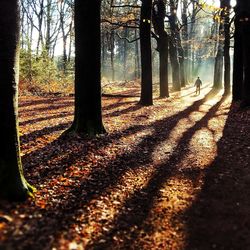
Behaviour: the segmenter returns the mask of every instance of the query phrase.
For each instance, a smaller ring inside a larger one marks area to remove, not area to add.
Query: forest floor
[[[189,250],[202,249],[250,249],[250,110],[239,110],[238,104],[231,104],[231,98],[223,98],[220,93],[211,93],[211,88],[206,85],[199,96],[194,95],[194,87],[187,87],[180,93],[173,93],[171,98],[167,99],[154,98],[154,106],[144,107],[138,105],[138,87],[129,86],[116,97],[107,96],[103,98],[103,114],[105,127],[108,133],[92,139],[76,137],[66,140],[59,136],[71,124],[73,116],[73,97],[46,97],[24,96],[20,98],[20,130],[23,165],[26,179],[38,189],[34,199],[30,199],[24,203],[11,203],[0,201],[0,249],[54,250],[99,249],[134,249],[139,250],[150,249],[185,249]],[[121,93],[130,95],[132,93],[135,97],[121,97]]]

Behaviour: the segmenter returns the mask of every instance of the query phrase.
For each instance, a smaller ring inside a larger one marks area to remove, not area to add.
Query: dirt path
[[[59,138],[60,134],[67,128],[72,120],[73,102],[72,98],[54,98],[22,97],[20,101],[20,127],[24,168],[28,180],[39,189],[35,199],[22,204],[11,204],[0,202],[0,249],[169,249],[250,249],[250,111],[238,111],[237,104],[232,107],[230,99],[222,98],[220,94],[207,95],[211,88],[205,87],[200,96],[195,96],[191,87],[167,100],[155,98],[155,105],[151,107],[142,107],[137,104],[138,98],[103,97],[105,127],[109,133],[94,139],[73,138],[66,141]]]

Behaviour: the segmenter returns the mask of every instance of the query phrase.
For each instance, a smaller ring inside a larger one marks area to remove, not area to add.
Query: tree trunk
[[[231,81],[230,76],[231,70],[230,51],[230,8],[231,10],[230,0],[224,0],[223,5],[224,26],[225,41],[224,42],[224,95],[229,95],[231,91],[231,88],[230,83]]]
[[[169,45],[169,50],[171,66],[172,66],[172,78],[173,90],[175,91],[179,91],[181,90],[180,79],[180,67],[178,59],[178,55],[176,45],[174,45],[173,41],[173,37],[171,37]]]
[[[141,57],[141,93],[140,104],[145,105],[152,105],[153,103],[152,77],[152,62],[151,39],[151,18],[152,4],[152,0],[143,0],[142,3],[141,9],[140,32]]]
[[[243,74],[244,78],[243,83],[243,91],[244,89],[243,96],[243,101],[241,105],[244,107],[247,106],[249,107],[250,105],[250,48],[249,44],[250,38],[250,3],[248,6],[249,8],[247,13],[244,13],[244,17],[240,19],[243,20],[239,22],[243,23],[241,25],[241,33],[243,44],[243,61],[244,65],[243,70],[244,70]]]
[[[171,15],[169,16],[169,20],[171,35],[169,47],[170,59],[172,67],[172,72],[173,90],[175,91],[179,91],[181,90],[180,77],[180,67],[178,57],[178,50],[177,33],[179,32],[177,29],[177,18],[176,14],[177,10],[177,5],[175,1],[171,0],[170,3],[170,9]]]
[[[20,155],[20,147],[18,131],[17,99],[18,79],[18,61],[19,49],[18,45],[19,39],[19,11],[18,0],[2,0],[0,11],[0,67],[1,71],[0,78],[0,136],[3,147],[0,151],[0,196],[12,200],[25,200],[31,193],[34,189],[24,179]]]
[[[112,80],[113,81],[115,81],[115,76],[114,61],[114,55],[115,43],[114,32],[112,29],[110,36],[111,45],[110,43],[111,48],[111,52],[110,56],[111,64]]]
[[[243,99],[243,54],[242,41],[242,37],[240,33],[240,25],[239,18],[236,16],[234,23],[235,24],[234,41],[234,48],[233,77],[233,99],[234,101],[238,101]]]
[[[139,79],[140,77],[140,60],[139,45],[139,41],[137,41],[139,40],[135,41],[135,79]],[[135,29],[135,39],[137,39],[137,29]]]
[[[159,36],[156,38],[157,42],[157,49],[159,53],[159,61],[160,83],[160,97],[164,98],[165,97],[169,97],[168,78],[168,35],[166,31],[165,30],[165,26],[164,21],[166,13],[166,9],[165,2],[162,0],[155,0],[153,4],[153,13],[152,17],[155,34]]]
[[[76,0],[75,3],[75,111],[73,124],[68,131],[80,135],[85,135],[92,136],[106,132],[105,131],[102,121],[101,94],[101,81],[100,64],[101,58],[100,25],[100,6],[101,4],[99,0],[87,0],[89,1]]]
[[[123,77],[126,82],[127,79],[127,54],[128,46],[127,41],[128,40],[124,39],[123,44]],[[128,28],[125,28],[124,35],[125,38],[127,38],[129,34],[129,32]]]
[[[52,1],[51,0],[47,0],[47,4],[46,9],[47,10],[46,17],[47,21],[46,19],[46,35],[45,48],[47,55],[50,55],[51,43],[51,28],[52,16],[51,9],[52,5]]]
[[[168,37],[166,33],[165,36],[161,37],[159,40],[159,48],[160,66],[160,98],[169,97],[168,77]]]
[[[180,73],[180,81],[181,87],[185,87],[187,83],[186,76],[185,61],[186,61],[184,57],[184,50],[181,43],[180,36],[179,34],[177,38],[178,40],[178,49],[179,57]]]
[[[222,38],[224,35],[223,29],[223,25],[221,22],[219,30],[219,39],[217,52],[215,60],[214,71],[214,79],[213,88],[216,89],[220,89],[222,88],[223,70],[223,61],[224,47]]]
[[[189,65],[188,50],[188,30],[188,13],[187,15],[188,8],[188,4],[187,0],[183,0],[182,17],[182,26],[183,24],[182,35],[183,45],[184,63],[184,68],[186,76],[186,80],[187,82],[190,77]]]

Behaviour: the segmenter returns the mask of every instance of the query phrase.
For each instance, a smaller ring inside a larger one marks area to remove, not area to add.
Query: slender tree
[[[141,93],[140,104],[143,105],[151,105],[153,104],[152,83],[152,62],[151,39],[151,27],[152,5],[152,0],[143,0],[142,3],[141,9],[140,28],[140,34],[141,56]]]
[[[170,59],[172,67],[172,74],[173,90],[176,91],[180,91],[181,89],[180,76],[180,66],[178,58],[178,43],[177,38],[176,36],[179,32],[177,28],[177,13],[178,1],[174,0],[170,0],[170,15],[168,16],[169,20],[171,34],[169,44],[169,49]]]
[[[20,201],[25,199],[31,194],[34,189],[28,184],[23,175],[20,153],[20,147],[18,131],[17,98],[18,80],[18,73],[19,31],[19,11],[18,0],[2,0],[1,4],[0,13],[0,79],[0,137],[1,141],[4,145],[0,151],[0,196],[12,200],[16,200]]]
[[[100,71],[101,51],[100,24],[100,14],[101,2],[98,0],[89,0],[85,1],[77,0],[75,2],[75,76],[75,107],[74,120],[72,125],[67,132],[92,136],[106,132],[105,131],[102,121],[101,96],[101,75]]]
[[[226,95],[230,94],[231,91],[230,86],[230,80],[231,82],[230,75],[231,71],[230,50],[230,15],[231,5],[230,0],[221,0],[222,2],[223,9],[224,27],[225,40],[224,43],[224,95]]]
[[[153,3],[153,15],[152,15],[154,30],[157,36],[156,35],[157,45],[157,49],[159,53],[159,58],[160,84],[160,97],[169,97],[168,80],[168,35],[165,29],[164,21],[166,14],[166,8],[164,0],[155,0]]]
[[[218,41],[217,53],[215,59],[214,71],[214,75],[213,88],[216,89],[220,89],[222,88],[223,72],[223,64],[224,46],[224,26],[222,21],[223,19],[223,11],[221,11],[220,16],[219,32]],[[222,1],[221,4],[221,8],[223,8],[222,5]]]

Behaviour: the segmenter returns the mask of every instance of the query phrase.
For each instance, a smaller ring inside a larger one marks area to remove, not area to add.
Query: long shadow
[[[71,112],[60,112],[59,114],[53,115],[47,115],[44,117],[34,118],[36,119],[30,119],[25,121],[19,122],[19,125],[22,126],[34,124],[42,121],[45,121],[53,119],[66,117],[71,116],[74,114]]]
[[[117,108],[126,104],[129,104],[136,103],[136,101],[120,101],[125,98],[121,98],[119,99],[118,100],[118,101],[109,105],[103,107],[104,112],[105,111],[110,110],[116,108]]]
[[[140,249],[140,246],[136,245],[139,241],[139,234],[142,228],[147,228],[152,231],[155,229],[151,228],[145,223],[147,219],[155,200],[161,195],[159,191],[164,185],[169,177],[176,175],[176,165],[181,161],[184,156],[190,152],[189,143],[196,131],[208,126],[209,121],[214,115],[220,106],[224,102],[224,98],[223,98],[207,112],[207,114],[192,127],[183,134],[174,151],[167,161],[157,166],[153,175],[146,186],[140,190],[137,191],[126,201],[121,213],[115,218],[110,226],[113,229],[104,233],[100,238],[96,239],[95,243],[88,246],[91,249],[109,249],[109,247],[115,245],[114,236],[124,237],[122,239],[123,244],[118,246],[124,249]],[[199,176],[199,172],[192,170],[193,179],[194,178]],[[131,228],[136,228],[136,230],[130,231]],[[190,170],[186,174],[191,175]],[[106,243],[99,243],[104,242]]]
[[[50,103],[54,103],[54,100],[58,101],[60,99],[58,98],[44,98],[40,100],[25,101],[19,102],[18,106],[19,108],[38,105],[44,104],[48,104],[48,102]]]
[[[142,125],[135,125],[124,130],[103,136],[101,140],[100,139],[80,138],[74,138],[71,140],[65,140],[59,137],[59,138],[48,144],[44,147],[27,154],[22,157],[24,168],[28,175],[33,171],[38,172],[40,177],[46,177],[46,181],[52,175],[57,175],[63,173],[67,167],[81,159],[83,159],[94,149],[103,148],[108,145],[117,142],[120,138],[125,137],[131,135],[148,128],[148,126]],[[41,157],[47,166],[49,162],[50,167],[41,167]],[[60,154],[60,160],[56,159]],[[55,160],[56,158],[54,166],[53,165],[54,158]],[[62,147],[58,147],[58,145],[62,145]],[[43,182],[44,178],[40,181]]]
[[[28,143],[31,141],[34,141],[36,138],[41,137],[47,135],[48,135],[57,131],[64,130],[72,123],[70,122],[65,122],[67,123],[62,123],[58,125],[50,127],[46,127],[40,130],[37,130],[27,134],[21,136],[20,138],[21,144]]]
[[[196,102],[191,106],[177,114],[154,123],[147,127],[155,130],[153,133],[143,138],[141,142],[134,148],[132,152],[125,152],[104,166],[103,165],[95,166],[87,179],[85,179],[77,186],[72,185],[71,189],[57,207],[49,207],[41,212],[42,214],[42,218],[31,218],[29,223],[32,224],[31,229],[25,229],[21,237],[16,239],[12,238],[6,243],[11,245],[20,243],[21,241],[23,246],[27,247],[31,246],[36,249],[45,249],[45,245],[48,248],[55,244],[57,238],[63,230],[67,230],[72,223],[74,223],[74,218],[79,214],[88,213],[88,203],[93,199],[105,194],[108,189],[115,186],[124,173],[131,169],[135,169],[142,165],[146,165],[152,161],[151,154],[160,141],[164,141],[169,135],[171,131],[176,125],[180,119],[187,116],[193,112],[198,110],[200,106],[207,100],[205,98]],[[138,152],[142,152],[142,149],[147,149],[148,153],[144,155],[142,162],[138,162]],[[159,177],[159,173],[166,167],[159,166],[152,183]],[[40,239],[35,239],[36,235],[43,235]],[[47,226],[53,224],[53,230],[51,233],[51,227]],[[142,126],[139,126],[138,129],[146,129]],[[56,164],[60,167],[60,159]],[[60,149],[55,153],[60,155]],[[147,215],[147,207],[145,210]],[[33,230],[37,230],[36,234]],[[147,189],[150,190],[151,186]],[[150,205],[147,206],[149,209]],[[153,186],[153,184],[148,185]]]
[[[44,117],[34,118],[36,119],[31,119],[21,122],[19,122],[19,125],[22,126],[28,125],[52,119],[66,117],[74,114],[71,112],[67,112],[63,111],[58,114],[48,115]],[[104,108],[104,110],[108,110],[111,109],[116,108],[125,104],[133,103],[137,103],[133,101],[130,102],[124,102],[112,104]],[[119,111],[115,111],[112,113],[107,114],[104,116],[110,116],[108,117],[116,116],[120,114],[125,113],[127,109]],[[42,108],[42,110],[43,111],[50,111],[54,109],[55,108],[57,109],[58,107],[52,106],[52,108]],[[128,112],[133,110],[136,110],[136,108],[130,107],[129,109],[128,107]],[[37,108],[31,111],[35,113],[37,113],[37,112]],[[65,106],[61,106],[59,107],[64,107]],[[66,106],[68,106],[69,102]],[[41,111],[41,110],[38,110],[39,111]],[[64,105],[63,103],[62,105]]]
[[[73,107],[74,102],[70,101],[66,102],[58,104],[53,104],[52,102],[51,106],[47,107],[49,106],[43,107],[37,107],[21,110],[20,110],[19,114],[24,114],[28,113],[37,114],[37,112],[44,112],[59,110],[59,109],[71,106]]]
[[[142,108],[142,107],[144,107],[139,104],[136,104],[132,106],[124,109],[122,110],[118,110],[113,112],[113,113],[107,115],[110,117],[121,116],[119,115],[127,114],[131,112],[134,112]]]
[[[233,105],[230,112],[221,138],[217,145],[218,149],[218,155],[212,164],[205,171],[204,185],[199,195],[190,208],[183,214],[187,221],[188,242],[185,249],[222,249],[232,250],[243,249],[250,249],[250,156],[250,113],[237,111],[237,107]]]
[[[60,154],[61,156],[61,162],[57,162],[57,164],[52,172],[50,168],[38,168],[37,170],[41,176],[46,176],[50,175],[54,171],[60,173],[67,167],[62,162],[68,162],[66,165],[73,164],[78,160],[79,155],[83,157],[87,154],[81,151],[89,152],[94,144],[94,148],[99,148],[104,147],[119,140],[120,138],[135,134],[143,130],[149,129],[155,126],[159,126],[163,127],[168,126],[167,130],[158,129],[159,138],[153,143],[158,143],[166,139],[166,132],[168,135],[181,118],[187,116],[194,111],[198,110],[200,105],[202,105],[205,101],[217,93],[209,92],[203,99],[196,101],[193,105],[178,113],[170,117],[167,117],[164,119],[155,123],[147,125],[135,125],[128,128],[122,131],[120,131],[110,134],[105,135],[102,140],[96,139],[84,139],[79,139],[71,141],[65,141],[61,138],[58,139],[48,144],[44,147],[27,154],[23,157],[24,169],[28,172],[40,165],[41,155],[46,162],[50,162]],[[41,136],[41,134],[48,132],[46,128],[41,131],[35,131],[33,136]],[[151,144],[154,140],[148,136],[148,138],[145,138],[145,143],[147,144],[149,139]],[[78,149],[72,150],[73,144],[77,142],[78,144]],[[23,144],[26,139],[28,143],[30,133],[22,140]],[[58,145],[64,145],[58,150],[54,150],[54,147],[58,149]],[[50,132],[55,131],[53,127],[49,129],[52,131]],[[59,124],[56,128],[61,128]],[[133,157],[130,154],[129,157]],[[91,142],[88,144],[87,142]]]
[[[185,95],[182,95],[181,98],[193,95],[194,93],[195,95],[195,88],[193,85],[188,88],[189,89],[194,89],[194,91],[189,93]],[[203,85],[201,88],[201,90],[203,90],[207,88],[211,87],[211,84],[205,84],[207,85]]]

